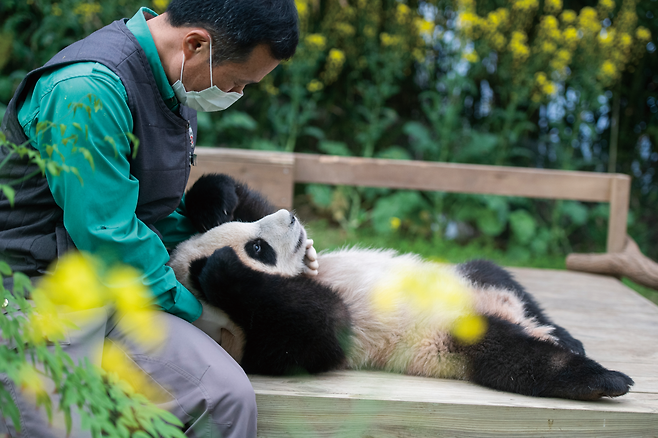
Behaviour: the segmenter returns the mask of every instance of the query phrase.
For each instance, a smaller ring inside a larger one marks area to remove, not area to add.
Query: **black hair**
[[[200,27],[207,30],[213,40],[213,64],[219,64],[226,61],[237,62],[246,61],[254,48],[262,43],[268,46],[271,54],[276,60],[285,60],[291,58],[295,52],[299,39],[298,16],[294,0],[172,0],[167,7],[166,15],[170,24],[175,27]]]

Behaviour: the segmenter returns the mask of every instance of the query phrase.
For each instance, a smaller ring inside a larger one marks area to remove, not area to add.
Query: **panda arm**
[[[210,257],[192,262],[190,274],[206,302],[223,310],[245,333],[244,353],[241,364],[247,373],[278,375],[300,372],[315,373],[338,368],[345,363],[345,343],[349,336],[350,324],[349,314],[345,305],[333,290],[307,277],[285,277],[258,272],[245,266],[232,248],[225,247],[216,251]]]
[[[235,180],[227,175],[221,174],[203,174],[186,193],[185,198],[185,202],[186,214],[196,229],[200,232],[204,232],[219,225],[233,220],[234,214],[239,202],[238,194],[236,192],[236,184]]]

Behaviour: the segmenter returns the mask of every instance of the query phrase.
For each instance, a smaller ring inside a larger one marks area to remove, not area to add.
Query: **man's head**
[[[171,0],[165,14],[172,27],[196,27],[206,29],[215,43],[213,47],[213,64],[218,65],[225,62],[240,63],[246,61],[257,46],[265,46],[273,58],[279,61],[291,58],[295,52],[299,38],[298,19],[294,0]]]

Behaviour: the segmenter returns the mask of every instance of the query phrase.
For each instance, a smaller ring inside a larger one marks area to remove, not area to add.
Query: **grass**
[[[500,248],[494,247],[491,243],[475,240],[463,244],[438,237],[428,238],[420,236],[409,236],[394,232],[387,234],[377,234],[370,228],[364,228],[354,232],[347,232],[341,228],[331,226],[326,220],[315,220],[304,225],[313,241],[317,251],[356,245],[363,247],[380,248],[391,248],[403,252],[412,252],[431,260],[450,263],[459,263],[478,258],[489,259],[503,266],[516,267],[526,267],[550,269],[566,269],[565,264],[566,255],[548,255],[523,259],[516,257]],[[625,278],[622,283],[658,305],[658,291],[637,284]]]

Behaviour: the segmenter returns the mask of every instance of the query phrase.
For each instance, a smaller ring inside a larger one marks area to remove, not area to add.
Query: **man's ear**
[[[192,28],[184,35],[182,43],[182,48],[186,63],[193,61],[196,56],[204,55],[202,57],[205,62],[208,58],[210,45],[210,36],[207,31],[201,28]]]

